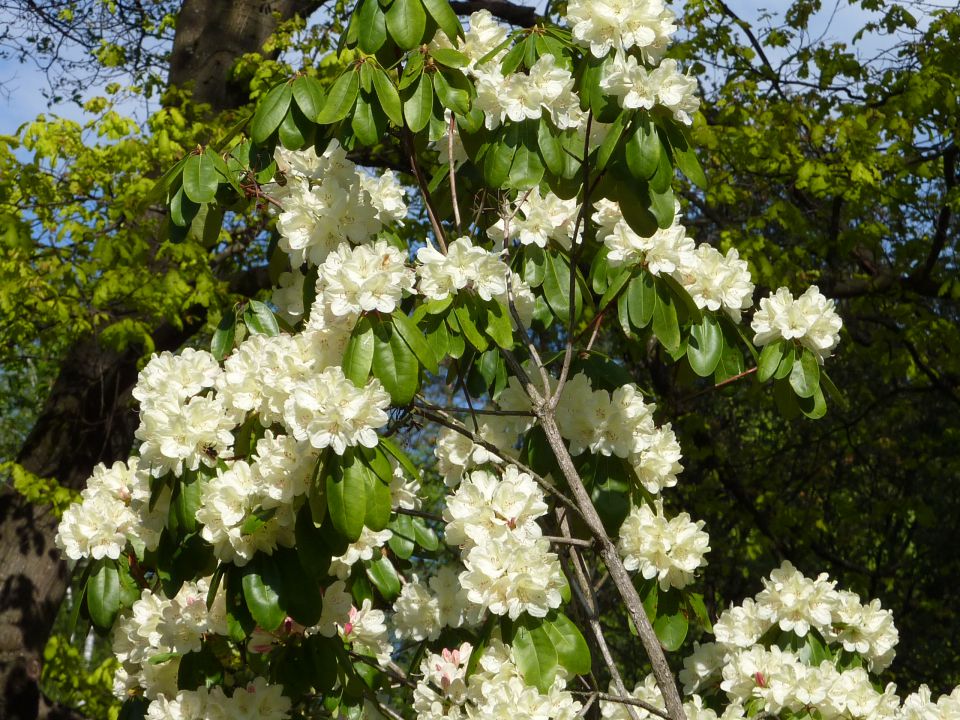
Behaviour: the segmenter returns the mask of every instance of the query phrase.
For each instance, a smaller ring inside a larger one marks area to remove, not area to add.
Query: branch
[[[493,16],[511,24],[526,27],[530,27],[536,24],[541,19],[537,14],[535,8],[515,4],[506,0],[469,0],[465,1],[456,1],[449,3],[456,14],[461,15],[468,15],[479,10],[488,10]]]

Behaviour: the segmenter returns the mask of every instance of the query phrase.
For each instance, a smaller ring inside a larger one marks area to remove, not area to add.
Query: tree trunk
[[[61,709],[52,711],[42,697],[38,686],[43,650],[70,579],[68,568],[54,542],[58,521],[49,507],[32,504],[8,486],[0,487],[0,654],[0,719],[27,720],[69,716]],[[62,486],[81,490],[97,462],[111,463],[129,456],[138,419],[129,397],[137,376],[138,347],[119,352],[103,345],[96,336],[80,340],[67,354],[54,388],[16,460],[34,475],[55,478]],[[282,19],[315,8],[320,3],[301,0],[185,0],[180,11],[170,63],[170,85],[192,86],[194,99],[218,111],[239,105],[246,100],[240,88],[227,88],[230,65],[243,54],[257,51]],[[169,326],[158,329],[154,338],[157,351],[177,349],[197,328],[176,330]]]

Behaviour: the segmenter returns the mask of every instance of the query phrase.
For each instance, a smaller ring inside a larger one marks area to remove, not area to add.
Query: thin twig
[[[461,234],[461,220],[457,190],[454,155],[454,135],[456,131],[456,120],[455,116],[451,111],[449,124],[448,143],[449,178],[455,226],[458,236]]]
[[[570,691],[575,695],[593,695],[598,699],[602,701],[619,703],[628,706],[639,707],[650,713],[666,720],[670,720],[671,716],[662,709],[638,699],[630,697],[592,691],[588,692],[580,691]]]
[[[422,195],[429,219],[441,251],[445,254],[447,250],[444,231],[435,212],[427,181],[416,159],[416,152],[411,131],[404,127],[403,134],[410,163]]]

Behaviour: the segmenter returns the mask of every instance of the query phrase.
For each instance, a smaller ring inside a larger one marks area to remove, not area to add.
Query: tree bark
[[[58,521],[49,507],[32,504],[7,485],[0,487],[0,657],[0,717],[4,720],[68,717],[70,712],[47,705],[38,686],[43,650],[70,579],[69,569],[54,544]],[[138,420],[129,395],[137,377],[140,348],[111,349],[94,336],[81,339],[66,355],[52,391],[16,460],[34,475],[55,478],[62,486],[81,490],[98,461],[108,464],[128,456]],[[258,51],[282,19],[317,8],[321,2],[301,0],[185,0],[180,11],[170,63],[169,84],[192,88],[194,101],[209,104],[215,112],[246,102],[242,89],[227,85],[230,66],[243,54]],[[177,329],[167,326],[158,329],[154,337],[157,350],[175,350],[198,328]]]

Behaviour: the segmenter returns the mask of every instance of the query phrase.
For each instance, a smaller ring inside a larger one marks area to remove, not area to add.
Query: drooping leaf
[[[820,372],[819,364],[815,355],[808,348],[803,348],[798,361],[794,363],[789,376],[789,383],[799,397],[804,398],[812,398],[819,387]]]
[[[421,75],[408,93],[403,105],[403,115],[410,130],[415,133],[422,131],[428,124],[433,112],[433,83],[430,75],[425,73]]]
[[[427,370],[435,375],[439,370],[437,360],[422,332],[407,315],[398,310],[391,316],[394,329],[408,346]]]
[[[92,622],[100,629],[107,629],[111,627],[120,609],[120,597],[121,593],[119,571],[115,560],[104,558],[95,562],[86,587],[86,599],[88,613]]]
[[[512,642],[513,654],[516,661],[517,667],[526,683],[537,688],[542,692],[548,692],[555,680],[559,664],[559,660],[556,648],[549,635],[538,625],[531,628],[525,623],[517,627]]]
[[[689,363],[694,372],[701,377],[707,377],[711,375],[719,362],[723,348],[723,335],[720,327],[712,316],[704,313],[700,323],[691,327],[689,341],[686,355]]]
[[[260,627],[269,632],[278,628],[287,616],[287,611],[280,605],[281,580],[279,573],[269,559],[264,562],[259,561],[262,556],[257,555],[253,561],[243,568],[242,585],[245,603],[252,617]]]
[[[204,153],[190,155],[183,169],[183,190],[187,197],[194,202],[200,204],[212,202],[215,198],[221,177],[210,158]]]
[[[401,590],[401,584],[396,569],[389,559],[381,555],[367,565],[366,570],[367,576],[386,601],[391,601],[399,595]]]
[[[371,55],[377,52],[384,44],[387,38],[387,31],[386,20],[378,0],[362,0],[357,13],[357,39],[359,47],[363,52]]]
[[[324,469],[328,514],[333,526],[341,536],[351,542],[358,540],[362,531],[367,508],[367,475],[370,471],[355,452],[349,451],[342,456],[332,456]]]
[[[380,67],[374,69],[373,83],[376,95],[384,112],[392,123],[398,126],[403,126],[403,116],[401,103],[399,94],[391,79],[386,74]]]
[[[317,123],[323,125],[332,124],[345,118],[350,112],[356,102],[359,91],[359,73],[354,69],[350,69],[342,74],[335,82],[331,88],[325,102],[316,119]]]
[[[394,0],[386,12],[386,28],[394,42],[403,50],[410,50],[416,47],[422,42],[426,26],[426,14],[422,0]]]
[[[243,316],[247,328],[253,333],[271,336],[275,336],[279,334],[279,326],[276,318],[272,310],[262,302],[255,300],[249,300]]]
[[[374,349],[372,367],[374,376],[379,380],[390,395],[392,403],[399,406],[407,405],[413,398],[419,385],[419,372],[420,364],[409,346],[393,328],[392,324],[380,321],[374,324]]]
[[[218,362],[222,362],[233,350],[237,320],[237,316],[234,307],[225,312],[221,320],[213,334],[211,341],[211,353]]]
[[[325,103],[326,99],[323,87],[317,79],[309,76],[301,76],[294,81],[292,88],[292,95],[298,107],[305,117],[314,123]]]
[[[250,125],[251,138],[257,145],[265,142],[279,126],[286,115],[293,96],[291,85],[285,82],[269,90],[260,101]]]
[[[656,301],[653,312],[653,331],[658,340],[668,352],[674,352],[679,348],[681,339],[676,307],[672,296],[665,284],[658,282],[655,283],[656,291]]]

